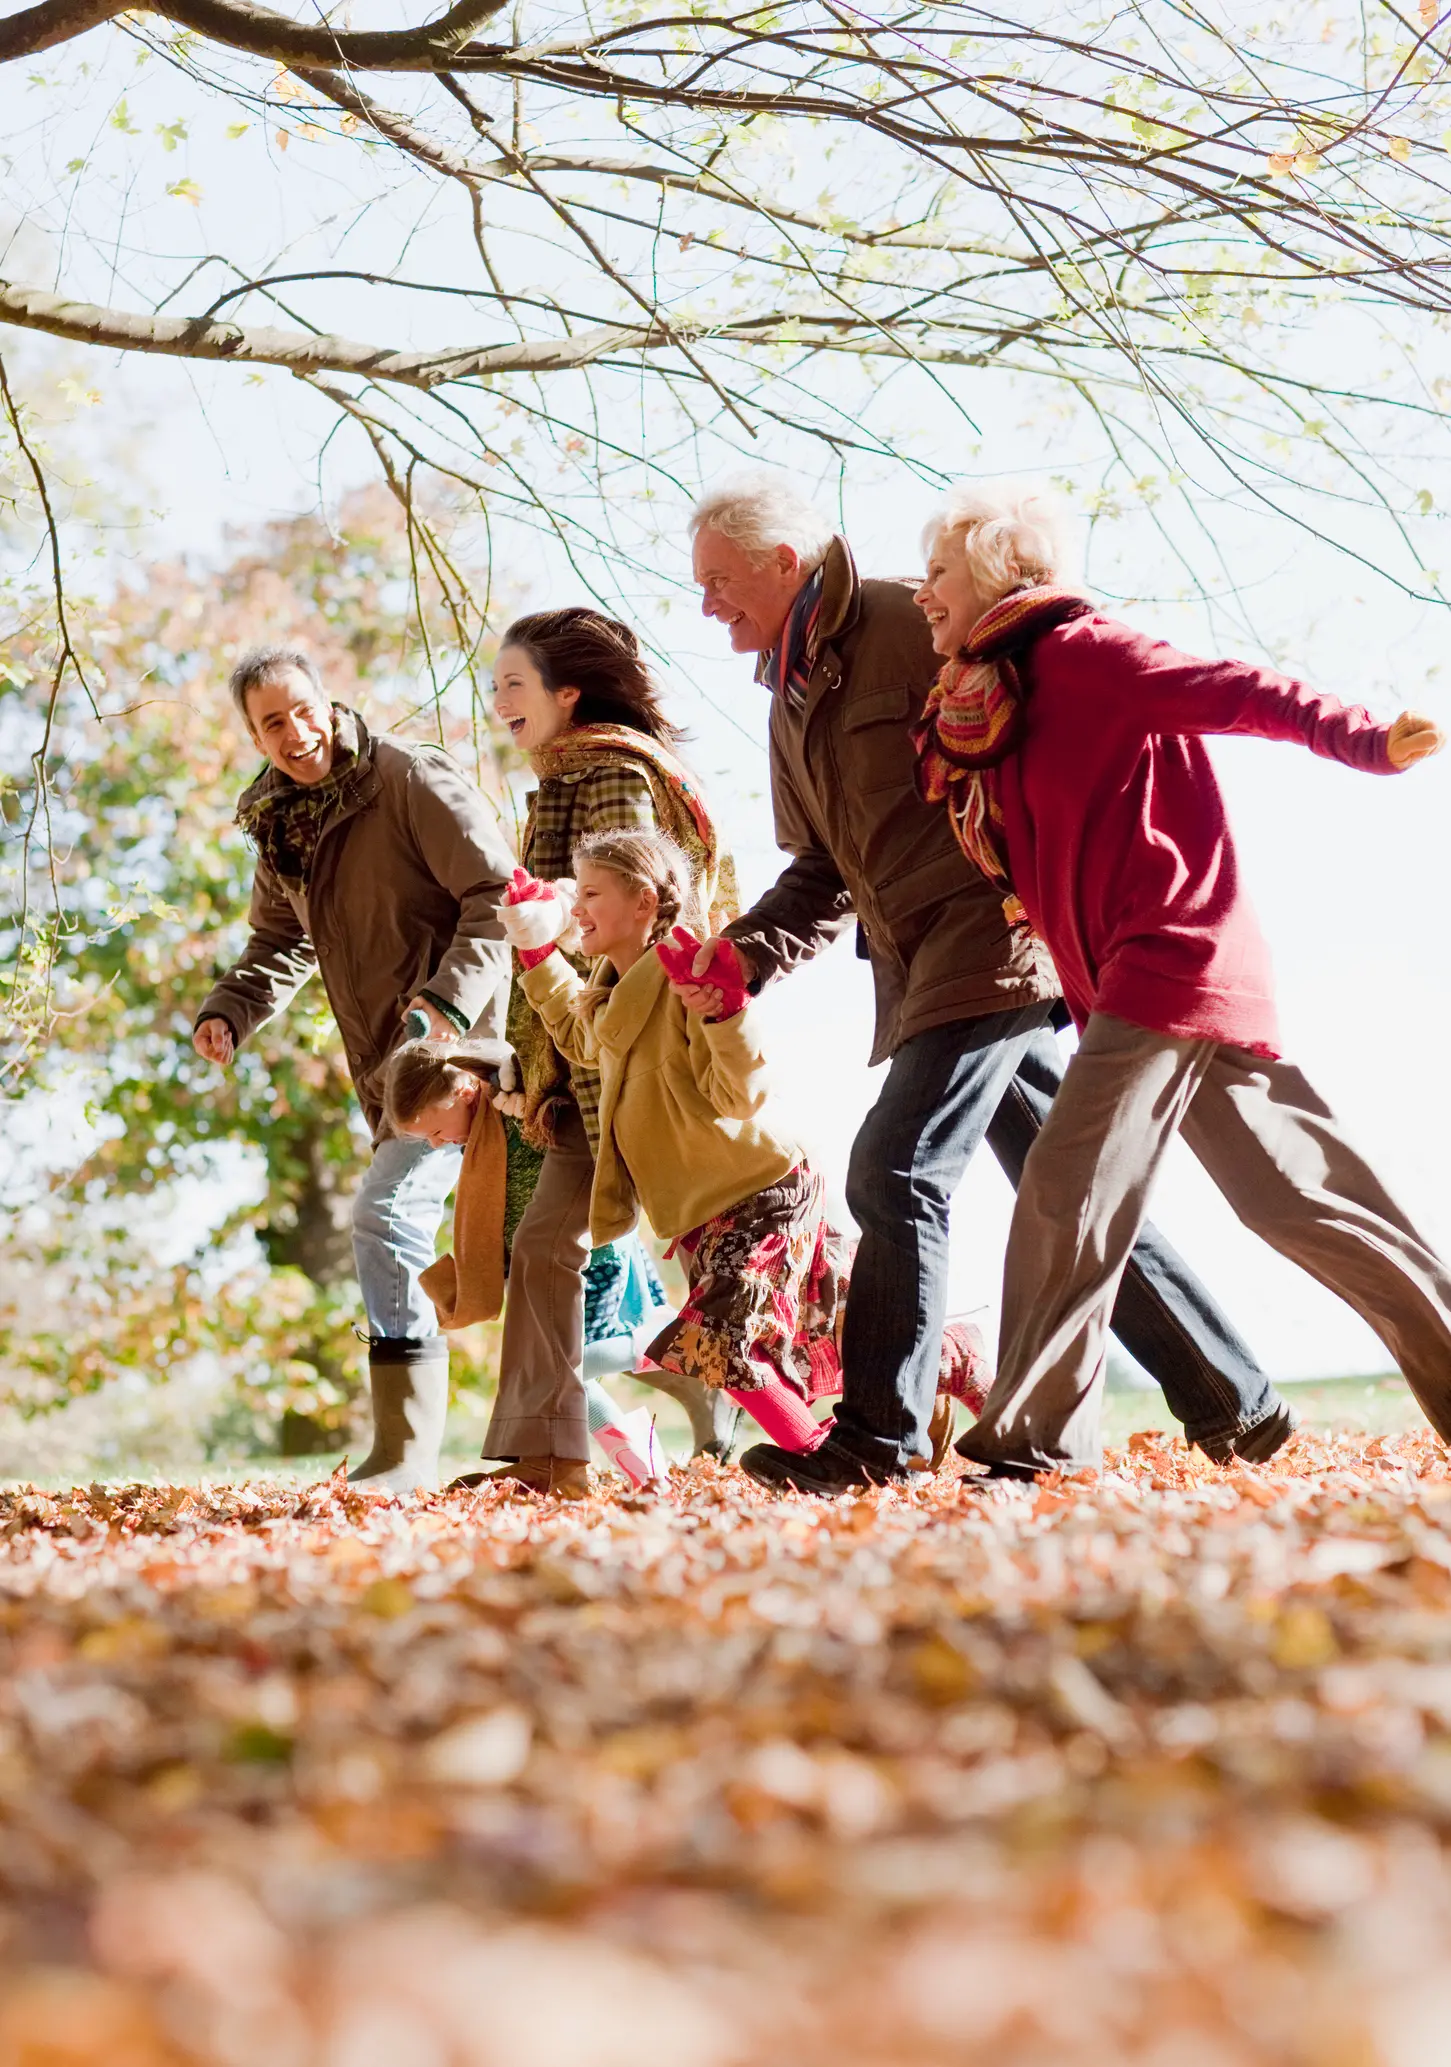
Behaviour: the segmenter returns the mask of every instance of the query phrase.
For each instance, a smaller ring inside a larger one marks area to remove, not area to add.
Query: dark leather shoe
[[[976,1453],[972,1442],[977,1430],[975,1425],[964,1432],[952,1446],[956,1453],[992,1479],[1008,1479],[1031,1483],[1043,1472],[1052,1468],[1045,1464],[1028,1462],[1020,1463],[999,1459],[982,1459]],[[972,1483],[964,1479],[965,1486]]]
[[[747,1450],[740,1459],[741,1468],[756,1482],[771,1489],[835,1496],[881,1486],[911,1487],[916,1476],[907,1470],[880,1471],[868,1466],[827,1440],[811,1453],[795,1453],[771,1444],[758,1444]]]
[[[1265,1463],[1282,1448],[1299,1426],[1299,1416],[1289,1401],[1277,1396],[1276,1404],[1261,1420],[1248,1429],[1232,1436],[1213,1439],[1196,1438],[1197,1447],[1216,1464],[1229,1465],[1236,1462]]]

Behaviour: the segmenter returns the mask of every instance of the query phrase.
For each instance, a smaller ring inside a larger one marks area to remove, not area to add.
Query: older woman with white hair
[[[693,563],[705,615],[727,627],[735,651],[757,655],[756,675],[769,697],[770,772],[777,841],[789,857],[778,879],[696,961],[702,975],[724,949],[755,990],[791,972],[855,923],[858,952],[869,963],[878,1005],[872,1062],[889,1062],[883,1085],[852,1146],[846,1200],[860,1231],[843,1332],[843,1396],[831,1436],[808,1454],[759,1443],[740,1460],[759,1482],[833,1496],[873,1483],[904,1481],[915,1463],[945,1448],[948,1416],[934,1411],[948,1296],[948,1215],[954,1188],[984,1138],[1014,1184],[1063,1072],[1050,1024],[1060,1009],[1057,979],[1042,944],[1004,922],[1001,895],[965,856],[940,808],[919,796],[911,728],[923,713],[939,664],[908,584],[860,576],[847,542],[781,475],[755,476],[718,486],[692,513]],[[1296,1417],[1184,1260],[1147,1224],[1126,1273],[1113,1324],[1122,1342],[1158,1381],[1190,1439],[1219,1462],[1263,1460],[1288,1439]]]
[[[961,848],[1000,892],[1009,924],[1034,930],[1050,950],[1081,1040],[1020,1181],[1005,1269],[999,1371],[981,1419],[957,1443],[960,1453],[1003,1477],[1099,1463],[1099,1410],[1109,1312],[1166,1147],[1179,1131],[1246,1225],[1345,1299],[1385,1341],[1435,1429],[1451,1441],[1451,1276],[1298,1070],[1281,1058],[1267,947],[1238,875],[1232,839],[1204,734],[1235,733],[1291,742],[1368,773],[1399,773],[1444,743],[1434,723],[1409,712],[1389,723],[1241,660],[1197,661],[1100,614],[1081,593],[1057,583],[1058,552],[1050,510],[1036,497],[958,492],[927,529],[928,573],[916,597],[944,666],[915,736],[923,796],[944,803]]]

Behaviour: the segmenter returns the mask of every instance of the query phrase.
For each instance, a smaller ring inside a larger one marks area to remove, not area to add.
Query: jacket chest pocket
[[[920,710],[920,699],[908,684],[897,684],[851,696],[840,716],[842,761],[856,788],[866,793],[906,787],[915,796],[916,755],[911,738],[911,727]]]

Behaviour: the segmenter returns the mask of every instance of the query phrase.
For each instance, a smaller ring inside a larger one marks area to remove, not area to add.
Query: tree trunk
[[[297,1268],[321,1289],[332,1289],[353,1273],[354,1263],[351,1233],[351,1210],[357,1172],[340,1170],[326,1155],[326,1127],[319,1121],[311,1126],[301,1140],[290,1144],[305,1166],[304,1180],[293,1192],[291,1225],[269,1225],[259,1232],[269,1260],[274,1266]]]

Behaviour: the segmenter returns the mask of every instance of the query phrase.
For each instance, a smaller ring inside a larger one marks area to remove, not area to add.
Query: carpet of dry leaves
[[[325,1485],[93,1488],[0,1496],[0,2067],[896,2067],[1446,2067],[1451,2042],[1451,1457],[1432,1436],[1300,1436],[1273,1468],[1223,1474],[1159,1435],[1135,1437],[1100,1480],[967,1495],[952,1477],[843,1504],[771,1498],[709,1463],[677,1473],[669,1499],[566,1506],[487,1493],[398,1502]]]

